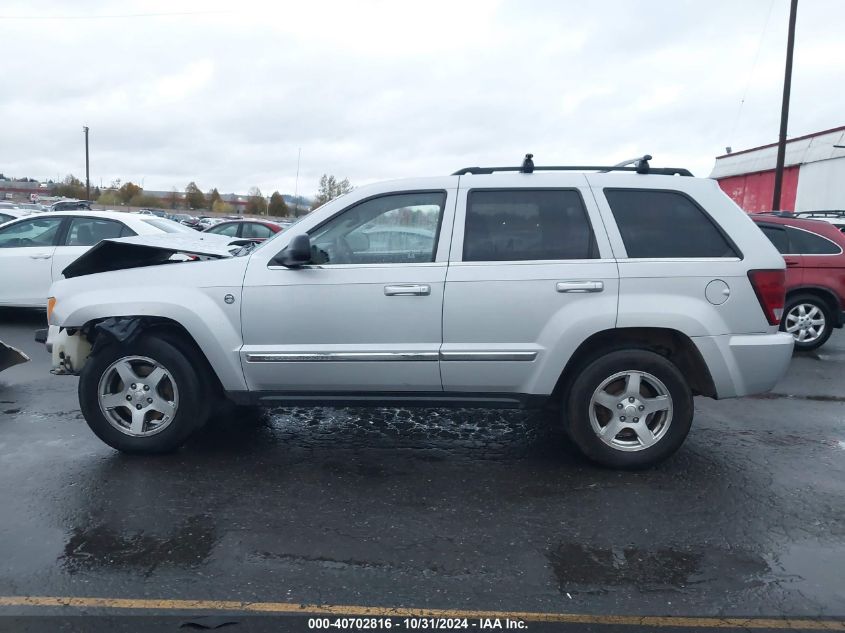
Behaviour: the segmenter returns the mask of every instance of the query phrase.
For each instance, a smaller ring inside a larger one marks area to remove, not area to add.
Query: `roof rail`
[[[564,166],[535,166],[533,160],[533,154],[526,154],[522,166],[482,167],[464,167],[451,175],[484,174],[491,174],[497,172],[508,172],[531,173],[538,171],[594,171],[603,173],[613,171],[635,172],[641,174],[693,176],[691,172],[684,168],[675,168],[671,167],[651,168],[648,162],[652,157],[648,155],[618,165],[606,166],[583,165],[579,166],[570,165]],[[629,166],[634,162],[635,166]]]
[[[817,211],[809,211],[795,212],[794,215],[799,216],[829,217],[836,217],[838,218],[845,217],[845,210],[821,210]]]

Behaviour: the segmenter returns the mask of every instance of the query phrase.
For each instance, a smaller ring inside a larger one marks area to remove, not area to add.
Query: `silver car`
[[[195,250],[188,261],[177,263],[149,238],[106,240],[72,265],[51,289],[50,338],[55,373],[80,374],[80,407],[91,429],[110,446],[125,452],[152,453],[175,450],[203,425],[219,398],[240,404],[523,407],[555,404],[559,423],[588,458],[610,467],[633,468],[654,464],[678,450],[693,421],[693,397],[730,398],[769,390],[786,371],[793,348],[792,336],[777,331],[784,300],[784,260],[768,240],[712,180],[689,177],[686,171],[645,167],[590,174],[562,169],[465,169],[452,176],[393,181],[362,187],[329,203],[261,245],[234,252]]]

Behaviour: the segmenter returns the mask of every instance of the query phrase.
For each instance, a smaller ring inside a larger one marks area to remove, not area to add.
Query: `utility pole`
[[[298,197],[298,181],[300,168],[301,150],[301,146],[298,151],[298,155],[296,175],[295,186],[295,212],[294,217],[298,217],[298,206],[299,202]]]
[[[89,159],[89,144],[88,140],[89,136],[89,126],[83,126],[84,135],[85,139],[85,153],[86,175],[86,200],[90,200],[90,182]]]
[[[785,150],[790,97],[796,20],[798,0],[791,0],[785,70],[780,128],[775,175],[772,210],[778,212],[781,208],[781,196],[785,155]]]

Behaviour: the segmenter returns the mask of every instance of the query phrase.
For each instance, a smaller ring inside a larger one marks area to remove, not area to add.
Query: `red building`
[[[781,209],[794,211],[845,210],[845,126],[790,139],[786,143],[785,164],[781,200]],[[718,156],[710,177],[716,179],[721,187],[740,207],[749,212],[770,211],[772,205],[777,149],[777,142],[768,145]]]

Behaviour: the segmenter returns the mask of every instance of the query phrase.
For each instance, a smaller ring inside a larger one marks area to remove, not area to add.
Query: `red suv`
[[[252,239],[256,241],[263,241],[282,230],[282,226],[272,221],[243,219],[224,221],[207,228],[204,232],[212,233],[245,239]]]
[[[796,348],[800,350],[811,350],[819,347],[826,342],[834,328],[841,328],[845,322],[845,234],[828,222],[801,218],[788,213],[751,214],[753,220],[781,253],[786,263],[786,302],[780,328],[793,334]]]

